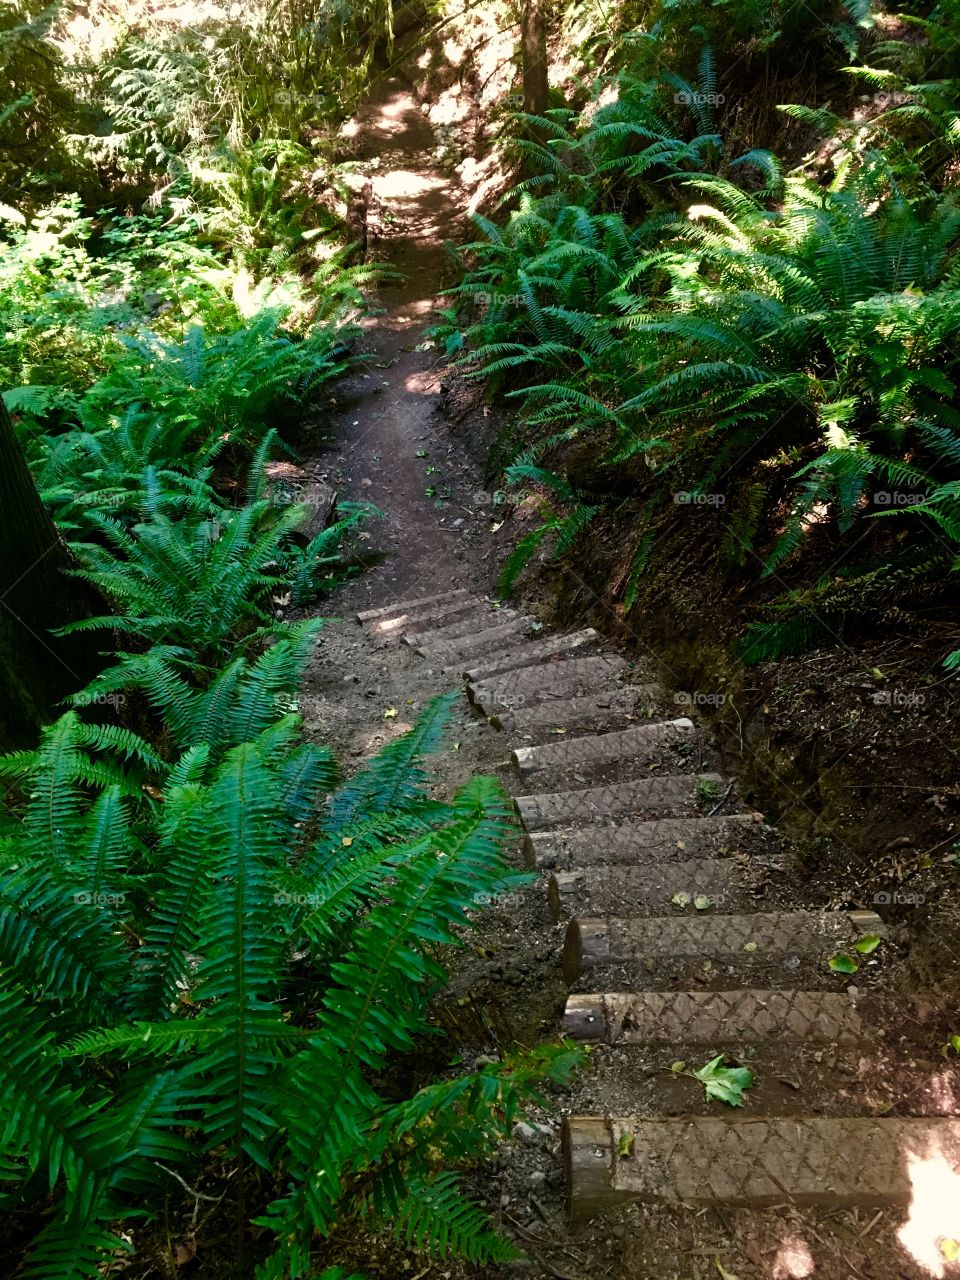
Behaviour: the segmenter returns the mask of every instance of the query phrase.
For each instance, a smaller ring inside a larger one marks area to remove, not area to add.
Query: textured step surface
[[[356,613],[356,619],[360,624],[409,613],[418,610],[423,611],[429,607],[442,605],[470,597],[471,593],[465,589],[456,589],[452,591],[420,597]],[[478,604],[483,602],[474,597]]]
[[[413,637],[417,653],[430,662],[443,665],[443,670],[461,677],[465,662],[477,660],[488,652],[495,652],[522,639],[526,628],[524,622],[517,620],[502,621],[495,615],[488,615],[484,623],[471,632],[458,637],[430,644],[421,642],[421,637]]]
[[[465,667],[463,674],[472,684],[500,674],[523,669],[572,653],[594,644],[598,637],[595,630],[588,628],[572,634],[553,635],[510,648],[494,658]]]
[[[603,688],[598,692],[566,698],[554,698],[511,712],[507,710],[496,711],[490,717],[492,724],[516,740],[526,743],[553,743],[567,734],[605,731],[625,728],[639,721],[647,721],[665,692],[659,685],[626,685]]]
[[[571,915],[631,914],[668,915],[684,912],[700,914],[704,910],[729,912],[753,906],[744,868],[733,859],[694,859],[673,863],[655,863],[639,866],[604,866],[554,872],[548,879],[548,899],[554,920]]]
[[[528,834],[524,841],[524,850],[528,865],[535,868],[573,869],[601,865],[630,865],[660,860],[682,861],[689,858],[723,854],[737,848],[747,839],[762,830],[762,816],[748,813],[708,818],[675,818],[594,826],[583,829],[563,830]]]
[[[714,802],[721,793],[723,779],[717,774],[700,774],[648,778],[597,787],[536,795],[515,797],[515,803],[521,822],[527,832],[563,826],[576,826],[602,823],[606,820],[630,815],[669,816],[677,812],[694,816],[700,787],[710,788],[708,799]]]
[[[516,748],[511,754],[513,764],[525,779],[535,774],[545,772],[552,773],[559,769],[579,770],[592,768],[627,758],[637,758],[643,763],[664,746],[687,741],[694,728],[692,720],[683,718],[665,722],[632,726],[628,729],[583,737],[567,737],[538,746]]]
[[[467,691],[470,702],[483,708],[487,714],[505,712],[515,714],[520,710],[550,699],[564,699],[596,691],[615,682],[617,675],[627,667],[627,662],[616,654],[592,657],[568,659],[540,665],[470,683]]]
[[[484,601],[480,608],[475,607],[464,615],[458,615],[455,621],[435,625],[425,622],[405,631],[403,643],[416,650],[421,644],[428,645],[444,643],[449,640],[480,632],[489,628],[518,620],[519,616],[515,610],[504,608],[497,609]]]
[[[721,963],[735,962],[742,969],[768,964],[772,957],[787,955],[825,956],[852,945],[862,934],[883,933],[882,921],[871,912],[820,912],[798,911],[724,915],[699,914],[692,916],[642,918],[616,917],[577,917],[569,923],[564,944],[563,971],[568,984],[574,983],[587,968],[614,963],[668,960],[674,964],[705,959]]]
[[[475,597],[468,596],[462,599],[443,602],[372,621],[365,626],[378,638],[386,642],[400,640],[405,636],[428,630],[445,620],[461,619],[465,616],[474,615],[483,602]]]
[[[704,1117],[660,1120],[571,1116],[564,1121],[563,1143],[571,1212],[580,1218],[615,1204],[632,1200],[761,1207],[790,1201],[813,1205],[879,1205],[910,1202],[912,1191],[910,1172],[913,1161],[942,1159],[953,1169],[960,1168],[960,1121],[949,1119],[852,1118],[754,1119],[739,1115],[734,1119]]]
[[[716,992],[691,991],[585,994],[569,996],[564,1013],[564,1033],[579,1041],[629,1045],[663,1044],[716,1046],[761,1040],[801,1042],[858,1046],[865,1033],[856,1003],[847,993],[742,989]]]

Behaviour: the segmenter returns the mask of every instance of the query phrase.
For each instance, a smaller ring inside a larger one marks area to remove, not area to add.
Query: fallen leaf
[[[343,837],[341,842],[343,847],[351,847],[354,841],[352,837]]]
[[[720,1054],[695,1073],[696,1078],[704,1084],[707,1101],[715,1099],[733,1107],[743,1107],[743,1093],[752,1086],[755,1078],[753,1072],[744,1067],[727,1067],[723,1065],[725,1055]]]
[[[397,709],[393,707],[389,707],[384,712],[384,719],[395,718],[398,714]]]
[[[685,891],[679,891],[672,896],[671,901],[674,905],[681,907],[686,907],[690,902],[690,897]]]
[[[711,900],[707,895],[700,894],[693,899],[696,910],[701,911],[708,909],[712,905]]]
[[[955,1239],[949,1238],[945,1238],[939,1243],[939,1248],[943,1256],[947,1261],[952,1262],[960,1259],[960,1244]]]
[[[855,958],[846,954],[839,954],[829,958],[828,963],[828,967],[835,972],[847,974],[857,973],[859,966]]]
[[[878,948],[881,942],[880,937],[875,935],[866,935],[858,940],[854,945],[854,949],[858,952],[866,955],[870,954]]]
[[[754,941],[745,943],[743,949],[746,952],[755,952],[758,948],[758,944]]]

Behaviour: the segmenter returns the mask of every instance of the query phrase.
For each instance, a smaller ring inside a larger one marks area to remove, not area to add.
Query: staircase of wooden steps
[[[558,961],[570,990],[562,1028],[571,1039],[594,1046],[594,1112],[565,1117],[563,1147],[569,1209],[574,1219],[632,1201],[759,1207],[780,1204],[891,1206],[910,1199],[909,1162],[935,1153],[960,1170],[960,1124],[929,1090],[919,1090],[895,1116],[881,1114],[870,1086],[871,1073],[896,1065],[898,1047],[883,1038],[884,1002],[864,989],[862,974],[852,994],[840,988],[826,961],[887,930],[872,911],[769,910],[763,903],[763,883],[776,840],[759,815],[738,801],[735,782],[695,766],[690,749],[696,728],[659,684],[590,629],[547,635],[533,620],[462,589],[361,613],[357,621],[384,643],[405,643],[435,667],[438,681],[462,676],[468,700],[506,740],[516,775],[515,802],[528,865],[544,872],[553,917],[569,921]],[[744,1108],[719,1108],[681,1080],[678,1066],[726,1052],[751,1065],[758,1080]],[[824,1061],[843,1086],[825,1098],[822,1086]]]

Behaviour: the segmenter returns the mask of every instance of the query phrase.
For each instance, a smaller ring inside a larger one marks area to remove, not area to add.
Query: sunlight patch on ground
[[[805,1241],[800,1236],[789,1236],[781,1244],[774,1260],[771,1275],[773,1280],[804,1280],[814,1275],[815,1265],[811,1252]]]
[[[396,169],[375,177],[375,185],[378,196],[387,199],[413,199],[421,196],[427,191],[445,189],[448,185],[447,180],[441,177],[436,177],[403,169]]]
[[[916,1262],[939,1280],[947,1274],[946,1254],[952,1253],[952,1245],[960,1239],[960,1171],[956,1152],[950,1157],[932,1145],[925,1154],[906,1152],[907,1171],[912,1193],[908,1218],[898,1232],[900,1243]],[[956,1274],[956,1268],[950,1267],[950,1274]]]

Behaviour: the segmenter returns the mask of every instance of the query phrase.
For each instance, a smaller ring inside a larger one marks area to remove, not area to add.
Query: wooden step
[[[649,863],[638,866],[601,866],[554,872],[548,879],[548,899],[553,917],[557,921],[572,915],[624,915],[629,914],[662,915],[748,910],[755,905],[744,867],[733,858],[721,859],[696,859],[670,863]]]
[[[865,1035],[857,1003],[850,995],[835,992],[746,988],[728,991],[689,991],[571,994],[566,1003],[563,1026],[565,1034],[574,1040],[615,1045],[697,1045],[718,1046],[766,1040],[859,1046]]]
[[[462,679],[465,663],[477,661],[490,652],[502,651],[506,646],[524,638],[528,628],[527,619],[501,622],[493,615],[482,630],[437,644],[416,646],[416,652],[426,659],[436,664],[443,664],[443,672]]]
[[[758,813],[739,813],[726,816],[660,819],[530,833],[525,836],[523,846],[527,865],[533,868],[573,869],[591,866],[626,866],[658,860],[682,861],[691,857],[717,856],[735,850],[762,831],[763,817]]]
[[[564,699],[592,692],[614,684],[617,676],[628,664],[620,655],[608,654],[601,656],[565,659],[470,682],[467,690],[469,702],[483,709],[490,718],[505,713],[514,714],[519,710],[553,699]]]
[[[464,668],[462,675],[473,684],[498,675],[531,667],[575,652],[596,642],[598,638],[597,632],[591,627],[578,632],[567,634],[553,635],[506,649],[498,657]]]
[[[516,748],[511,753],[512,763],[525,780],[536,774],[566,769],[577,771],[589,770],[617,761],[632,759],[644,764],[665,747],[688,741],[694,729],[693,721],[685,718],[662,722],[640,724],[618,731],[581,737],[565,737],[542,745]]]
[[[397,641],[409,634],[413,635],[433,627],[444,620],[458,619],[477,613],[477,607],[483,603],[474,597],[467,596],[463,599],[428,606],[420,610],[412,610],[381,619],[376,619],[366,625],[366,630],[378,639],[387,642]]]
[[[393,603],[382,607],[361,611],[356,614],[356,621],[361,624],[416,611],[422,611],[431,606],[441,605],[472,596],[469,591],[461,588],[446,592]]]
[[[520,616],[515,610],[507,608],[496,609],[485,603],[482,607],[441,626],[434,626],[424,623],[405,632],[403,643],[410,647],[416,648],[422,645],[444,644],[449,640],[474,634],[505,623],[517,621]]]
[[[709,801],[715,803],[722,793],[724,781],[720,775],[705,773],[648,778],[584,789],[515,797],[515,806],[525,830],[529,832],[564,826],[581,826],[602,824],[610,819],[644,815],[649,817],[679,815],[698,816],[698,788],[711,787]]]
[[[637,723],[648,723],[665,694],[663,688],[657,684],[633,685],[605,687],[596,692],[568,698],[552,698],[536,704],[511,710],[495,710],[487,713],[494,727],[525,743],[552,743],[560,740],[564,735],[579,732],[602,732],[622,729]]]
[[[912,1173],[919,1167],[939,1166],[952,1186],[960,1176],[960,1120],[943,1118],[754,1118],[738,1115],[732,1118],[707,1116],[656,1120],[627,1116],[570,1116],[563,1121],[563,1148],[571,1216],[578,1219],[629,1201],[756,1207],[784,1204],[840,1206],[910,1203],[916,1192]],[[945,1210],[945,1221],[956,1221],[954,1210]]]
[[[785,956],[823,958],[847,950],[864,934],[884,935],[885,929],[880,918],[870,911],[836,912],[792,911],[739,914],[660,917],[576,917],[569,922],[563,948],[563,974],[569,986],[594,966],[632,965],[641,970],[650,964],[668,973],[674,969],[708,960],[715,966],[731,966],[742,973],[780,964]]]

